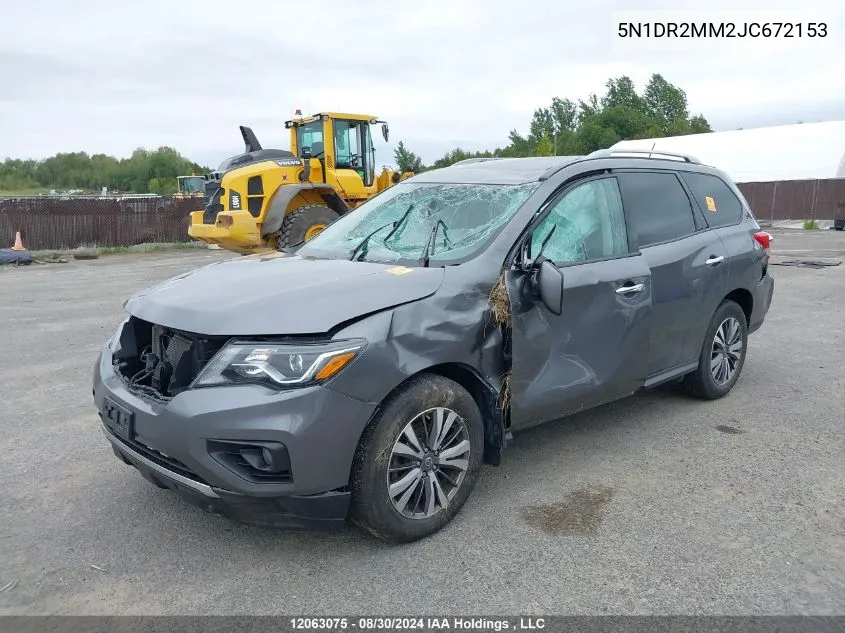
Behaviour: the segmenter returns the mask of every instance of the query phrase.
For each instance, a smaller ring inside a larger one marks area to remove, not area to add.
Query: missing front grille
[[[187,389],[205,365],[227,341],[225,337],[203,337],[198,335],[174,330],[134,318],[130,319],[132,337],[127,337],[126,347],[122,346],[113,361],[116,368],[132,388],[156,397],[170,398]]]
[[[200,339],[191,339],[155,325],[153,331],[152,351],[156,358],[157,362],[153,371],[152,382],[153,388],[165,395],[173,396],[186,389],[194,377],[193,372],[195,364],[194,349],[200,343]]]

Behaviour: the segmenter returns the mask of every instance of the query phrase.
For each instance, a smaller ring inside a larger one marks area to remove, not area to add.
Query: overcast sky
[[[296,109],[353,111],[376,115],[390,122],[391,144],[377,141],[379,163],[392,163],[392,146],[401,139],[428,163],[457,145],[471,150],[505,145],[509,129],[525,130],[535,107],[547,105],[552,97],[586,98],[590,92],[602,92],[606,79],[627,73],[641,90],[650,74],[657,72],[686,91],[692,113],[702,112],[716,130],[804,121],[845,120],[845,3],[840,0],[803,0],[796,16],[806,21],[827,21],[828,35],[825,41],[802,39],[774,48],[757,39],[741,49],[716,41],[687,43],[687,50],[661,51],[645,42],[613,41],[613,11],[621,9],[700,9],[717,21],[733,3],[722,0],[702,2],[568,2],[564,0],[379,0],[299,2],[288,0],[146,0],[139,2],[84,0],[1,0],[0,5],[0,159],[7,156],[40,158],[62,151],[102,152],[125,157],[136,147],[172,146],[193,160],[212,166],[243,148],[237,124],[251,125],[265,146],[286,147],[289,139],[282,124]],[[775,7],[790,7],[788,2],[744,0],[743,9],[759,8],[760,20],[773,20]]]

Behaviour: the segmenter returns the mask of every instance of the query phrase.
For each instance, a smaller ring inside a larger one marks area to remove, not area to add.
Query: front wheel
[[[292,246],[308,240],[315,236],[341,216],[333,210],[323,205],[310,205],[297,209],[286,216],[283,221],[279,234],[277,247]]]
[[[353,521],[379,539],[390,542],[410,542],[433,534],[452,520],[467,500],[476,482],[481,468],[483,445],[483,423],[475,400],[462,386],[441,376],[430,374],[414,378],[392,395],[364,432],[358,447],[351,478],[352,496],[350,514]]]
[[[725,300],[714,313],[704,339],[697,369],[683,379],[683,385],[687,392],[694,396],[705,399],[717,399],[727,395],[739,378],[746,357],[748,336],[746,315],[738,304],[730,300]]]

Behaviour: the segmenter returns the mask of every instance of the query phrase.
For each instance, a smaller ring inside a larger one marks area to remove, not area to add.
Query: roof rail
[[[452,166],[456,165],[467,164],[486,161],[497,160],[502,159],[498,157],[477,157],[475,158],[471,158],[462,160],[452,164]]]
[[[594,151],[587,156],[591,158],[612,157],[624,157],[645,158],[681,161],[694,164],[701,164],[701,161],[690,155],[685,154],[647,149],[625,149],[621,148],[617,149],[609,148]]]

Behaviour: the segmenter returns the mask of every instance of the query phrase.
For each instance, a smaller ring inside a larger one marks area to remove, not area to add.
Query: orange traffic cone
[[[22,251],[26,250],[23,245],[20,232],[18,231],[16,234],[15,242],[11,250]]]

